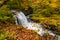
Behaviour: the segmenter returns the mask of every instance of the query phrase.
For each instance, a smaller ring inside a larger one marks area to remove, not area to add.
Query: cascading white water
[[[43,29],[41,24],[30,22],[29,22],[27,18],[21,10],[20,12],[18,12],[15,16],[14,14],[15,19],[18,19],[18,21],[17,23],[17,20],[15,21],[17,25],[18,23],[19,21],[19,25],[20,24],[25,28],[36,31],[38,34],[42,36],[43,35],[48,32],[45,32],[46,28],[45,30]],[[48,31],[49,34],[53,36],[55,36],[55,34],[50,31]],[[15,12],[16,14],[16,11],[12,11],[10,12]]]

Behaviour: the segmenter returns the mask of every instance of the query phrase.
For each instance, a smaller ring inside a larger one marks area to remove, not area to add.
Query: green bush
[[[14,20],[13,15],[10,11],[6,6],[5,4],[4,6],[0,8],[0,22],[7,22],[14,23]]]

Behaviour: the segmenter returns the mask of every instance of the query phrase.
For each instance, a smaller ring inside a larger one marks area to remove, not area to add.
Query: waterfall
[[[43,28],[41,24],[35,23],[30,21],[30,23],[27,18],[22,11],[18,12],[12,10],[11,12],[14,12],[14,15],[16,12],[16,16],[15,14],[14,16],[16,20],[15,23],[16,21],[16,25],[20,24],[25,28],[27,29],[36,31],[38,34],[42,36],[43,35],[47,33],[48,32],[44,32],[47,30]],[[55,34],[50,31],[48,31],[49,34],[53,36],[55,36]],[[17,19],[18,19],[18,20],[17,21]]]

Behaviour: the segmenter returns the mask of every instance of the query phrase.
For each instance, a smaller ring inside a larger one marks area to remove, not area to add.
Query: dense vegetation
[[[15,19],[13,18],[13,14],[10,12],[11,10],[16,10],[19,9],[19,10],[22,10],[25,14],[26,15],[26,12],[27,14],[33,14],[30,16],[30,18],[32,21],[37,22],[43,25],[46,29],[52,30],[53,32],[57,34],[60,34],[60,0],[0,0],[0,28],[3,26],[5,27],[6,25],[3,25],[4,24],[6,23],[6,24],[9,24],[10,25],[10,24],[14,24]],[[4,35],[1,34],[3,37],[5,34]],[[7,33],[6,35],[8,35]],[[2,25],[1,24],[2,24]]]

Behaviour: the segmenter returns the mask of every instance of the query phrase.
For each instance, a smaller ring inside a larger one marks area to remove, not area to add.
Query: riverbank
[[[5,24],[6,25],[2,25],[4,26],[3,28],[1,23],[0,26],[1,27],[2,27],[0,30],[0,40],[57,40],[57,39],[56,35],[55,37],[49,35],[45,35],[41,36],[39,35],[35,32],[31,30],[28,30],[19,25],[18,26],[11,24],[9,26]]]

